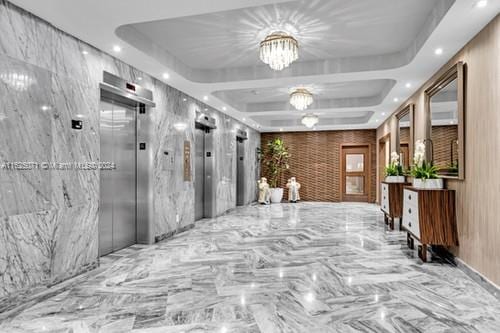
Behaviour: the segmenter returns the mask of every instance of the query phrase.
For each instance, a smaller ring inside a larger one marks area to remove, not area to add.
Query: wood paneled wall
[[[376,130],[352,130],[348,131],[330,131],[296,132],[262,133],[261,142],[263,148],[272,139],[279,137],[283,139],[291,154],[290,163],[290,168],[283,177],[281,184],[283,188],[288,178],[295,176],[301,184],[301,199],[307,201],[322,201],[337,202],[341,201],[341,190],[340,186],[341,172],[341,146],[346,144],[361,145],[367,145],[371,148],[369,201],[374,202],[376,195],[376,134]],[[265,176],[265,169],[263,165],[262,169]],[[285,189],[285,199],[287,194]]]
[[[415,140],[425,139],[425,123],[427,119],[424,106],[424,91],[451,66],[459,61],[466,63],[465,117],[465,180],[446,180],[447,188],[456,190],[456,205],[458,226],[459,246],[450,250],[467,264],[496,284],[500,286],[500,171],[499,167],[500,163],[500,14],[494,19],[427,82],[398,109],[395,113],[409,103],[415,103]],[[383,137],[389,132],[395,133],[397,122],[394,115],[377,129],[377,138]],[[390,140],[395,140],[393,134]]]

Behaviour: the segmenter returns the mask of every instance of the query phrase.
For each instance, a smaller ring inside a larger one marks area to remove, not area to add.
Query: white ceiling
[[[500,0],[489,0],[488,6],[482,9],[475,7],[475,0],[309,0],[295,1],[273,0],[190,0],[176,1],[86,0],[10,0],[16,4],[47,20],[56,26],[191,95],[201,100],[207,95],[206,103],[262,131],[291,130],[307,130],[298,120],[303,113],[291,109],[288,102],[288,94],[293,87],[305,86],[312,90],[316,101],[310,109],[321,117],[317,129],[375,128],[500,11]],[[274,72],[258,60],[258,41],[275,28],[293,33],[300,45],[299,60],[283,72]],[[122,45],[122,52],[113,55],[113,45]],[[433,53],[438,46],[444,50],[439,57]],[[169,74],[168,80],[162,77],[163,72]]]
[[[300,41],[300,62],[347,57],[358,57],[396,53],[405,50],[417,36],[435,5],[435,0],[359,0],[355,1],[335,0],[302,0],[248,8],[127,25],[127,30],[132,29],[168,52],[191,68],[208,70],[261,65],[258,55],[258,45],[267,35],[276,30],[287,31]],[[393,29],[402,25],[404,29]]]

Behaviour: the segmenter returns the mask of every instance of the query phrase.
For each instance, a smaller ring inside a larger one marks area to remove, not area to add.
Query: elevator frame
[[[195,111],[195,130],[201,130],[205,132],[204,143],[204,177],[203,196],[204,200],[203,211],[203,218],[211,218],[216,216],[216,187],[214,182],[215,178],[215,163],[214,150],[215,146],[214,141],[214,135],[213,131],[217,129],[216,120],[212,117],[199,111]],[[198,176],[195,174],[195,182]]]
[[[248,140],[248,136],[247,132],[237,128],[236,133],[236,142],[237,140],[236,149],[236,202],[236,206],[243,206],[246,204],[245,199],[246,190],[245,183],[245,169],[246,171],[245,162],[246,148],[244,144],[245,141]]]
[[[152,91],[130,82],[103,70],[103,81],[100,85],[100,101],[102,100],[103,92],[131,100],[137,104],[136,109],[136,218],[136,243],[141,244],[154,244],[153,204],[154,164],[154,156],[152,146],[152,138],[153,124],[152,117],[154,105]]]

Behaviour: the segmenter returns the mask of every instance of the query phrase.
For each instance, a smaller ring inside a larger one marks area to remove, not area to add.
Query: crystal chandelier
[[[303,88],[299,88],[292,92],[290,96],[290,104],[294,106],[296,109],[301,111],[307,109],[307,107],[313,103],[313,96],[308,90]]]
[[[284,32],[280,31],[276,31],[266,37],[260,44],[260,59],[265,63],[269,65],[273,70],[280,71],[289,66],[293,62],[298,59],[298,43],[295,38]]]
[[[307,114],[302,117],[302,124],[306,126],[308,128],[313,128],[318,122],[319,121],[318,116],[317,116],[313,114]]]

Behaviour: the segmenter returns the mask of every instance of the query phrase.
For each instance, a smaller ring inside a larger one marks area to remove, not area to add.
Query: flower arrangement
[[[400,163],[400,158],[397,152],[393,151],[391,154],[391,162],[387,167],[386,165],[385,172],[386,176],[404,176],[403,168],[401,164]]]
[[[424,180],[429,179],[438,179],[438,175],[439,167],[434,166],[432,162],[425,162],[425,154],[426,148],[424,142],[418,139],[415,143],[415,150],[413,162],[414,162],[413,166],[411,169],[411,175],[416,178]]]

